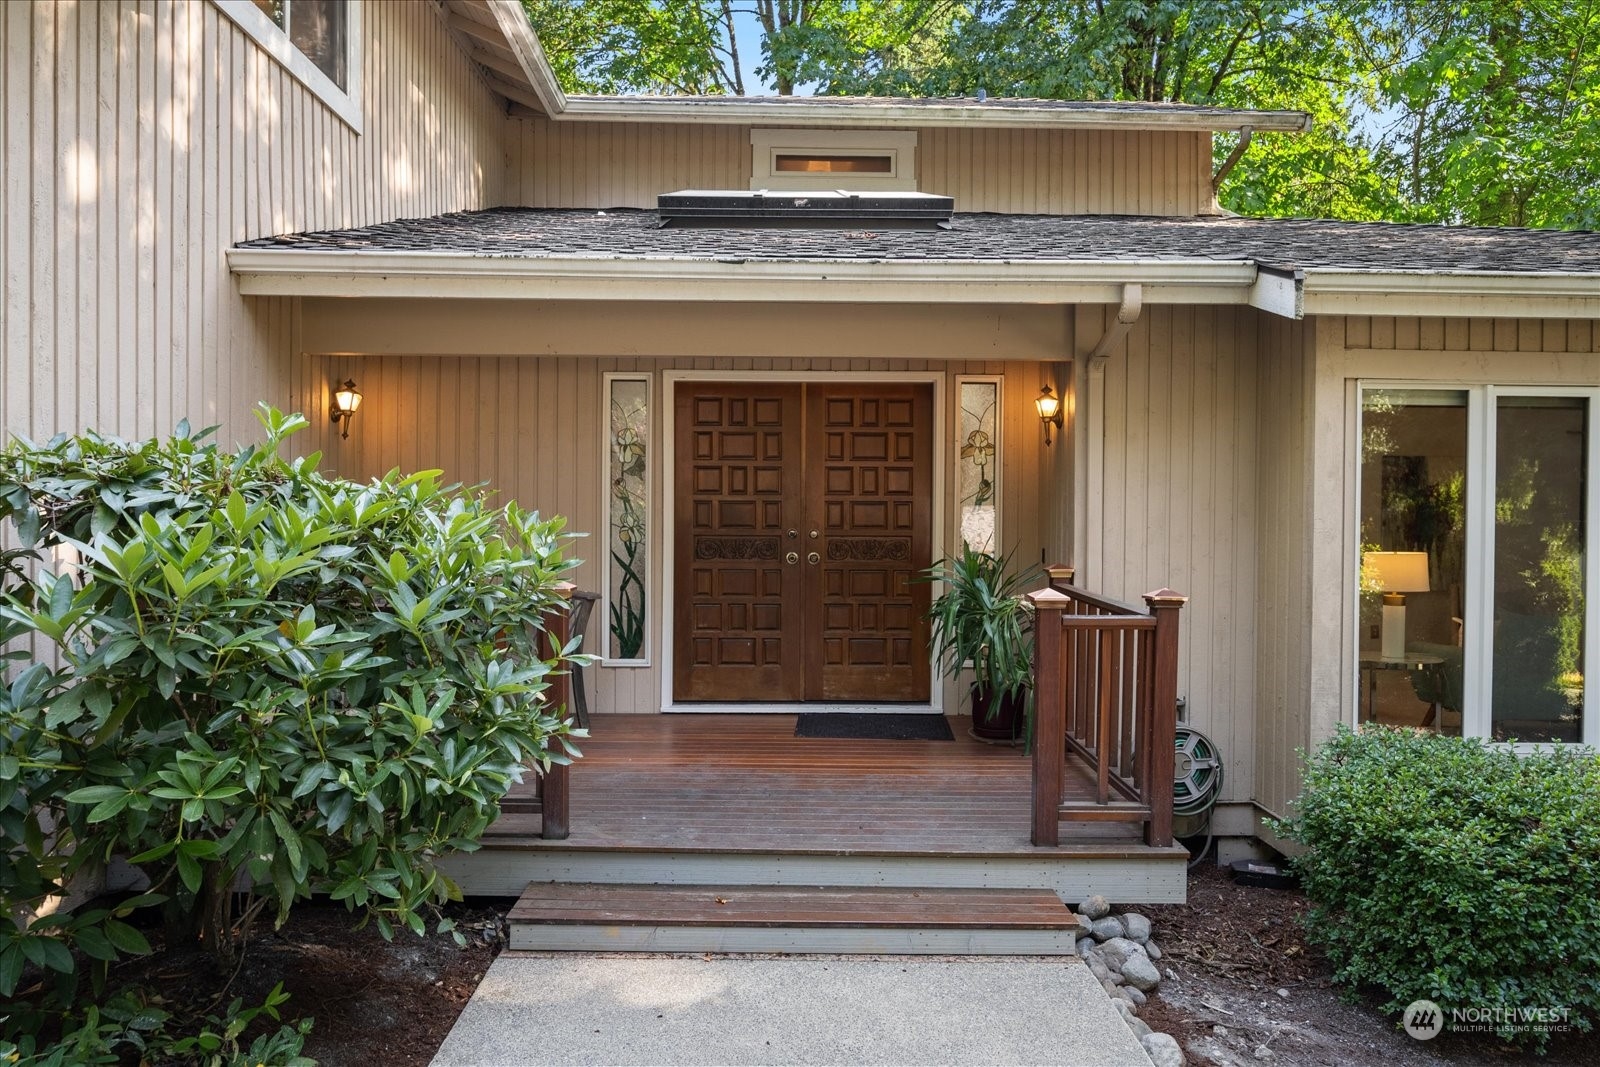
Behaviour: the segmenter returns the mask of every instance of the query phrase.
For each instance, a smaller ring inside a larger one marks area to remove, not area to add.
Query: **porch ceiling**
[[[1148,303],[1247,304],[1291,317],[1320,313],[1442,314],[1451,301],[1471,300],[1470,314],[1600,317],[1600,233],[1203,216],[1183,217],[959,214],[947,230],[663,228],[655,211],[502,208],[405,220],[356,229],[284,235],[245,242],[228,253],[243,293],[266,295],[686,300],[691,301],[796,300],[868,302],[1116,302],[1125,283],[1141,283]]]

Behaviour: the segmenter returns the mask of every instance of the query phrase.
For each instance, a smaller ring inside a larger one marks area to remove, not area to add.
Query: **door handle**
[[[797,552],[790,551],[785,555],[785,562],[790,565],[798,564],[799,556]]]
[[[808,554],[807,558],[807,562],[812,565],[817,565],[820,561],[820,554],[814,551]]]

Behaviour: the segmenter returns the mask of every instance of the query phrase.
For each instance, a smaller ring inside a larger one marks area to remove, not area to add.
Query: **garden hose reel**
[[[1223,763],[1217,746],[1202,732],[1180,723],[1175,733],[1173,812],[1175,823],[1174,831],[1179,836],[1191,836],[1207,829],[1211,810],[1217,802],[1223,780]]]

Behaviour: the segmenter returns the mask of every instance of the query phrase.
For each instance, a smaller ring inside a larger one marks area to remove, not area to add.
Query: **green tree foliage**
[[[543,617],[559,603],[556,583],[573,562],[562,555],[562,523],[441,487],[435,471],[352,484],[318,474],[318,456],[288,459],[278,449],[306,420],[263,408],[266,443],[229,454],[182,426],[172,440],[128,443],[90,434],[37,446],[17,441],[0,453],[0,515],[42,559],[36,578],[9,582],[0,601],[0,643],[30,639],[44,659],[16,650],[0,699],[0,903],[24,913],[117,855],[147,874],[151,892],[117,908],[50,914],[19,927],[0,923],[0,997],[11,997],[27,964],[71,978],[74,949],[102,964],[150,948],[126,914],[164,901],[172,934],[196,936],[218,958],[233,956],[258,910],[272,906],[280,923],[297,900],[322,891],[375,921],[387,937],[397,925],[422,933],[437,904],[460,894],[436,862],[449,853],[472,849],[524,767],[568,760],[567,727],[544,695],[558,661],[540,659],[536,644]],[[69,546],[82,562],[50,565]]]
[[[1224,206],[1248,214],[1571,227],[1600,225],[1600,58],[1600,0],[1083,0],[524,0],[568,87],[582,91],[746,92],[738,61],[740,22],[760,28],[758,74],[781,94],[803,88],[825,95],[956,96],[985,91],[992,96],[1127,100],[1306,111],[1314,122],[1308,134],[1257,136],[1218,194]],[[1217,138],[1218,161],[1232,151],[1233,137]]]

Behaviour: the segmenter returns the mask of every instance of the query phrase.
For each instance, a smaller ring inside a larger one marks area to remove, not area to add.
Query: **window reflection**
[[[1496,406],[1493,633],[1492,734],[1498,740],[1578,742],[1581,738],[1584,673],[1584,585],[1587,534],[1584,504],[1588,432],[1586,403],[1577,397],[1500,397]]]
[[[1467,396],[1463,391],[1389,390],[1369,392],[1363,398],[1360,513],[1361,565],[1360,618],[1361,719],[1461,734],[1464,699],[1464,591],[1466,534]]]

